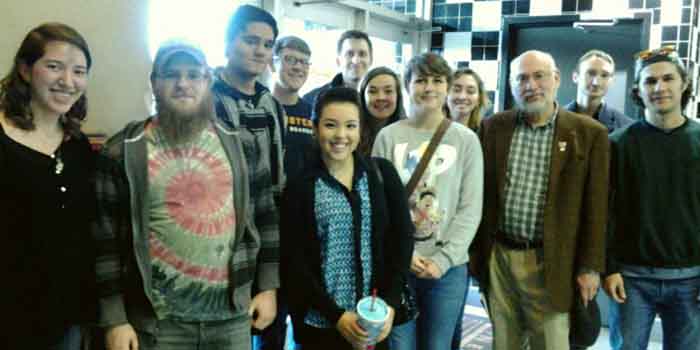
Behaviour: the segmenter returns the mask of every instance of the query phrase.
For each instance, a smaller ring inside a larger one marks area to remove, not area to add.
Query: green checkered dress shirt
[[[544,210],[548,189],[552,142],[553,141],[557,114],[555,108],[555,113],[545,125],[534,127],[529,124],[522,113],[518,113],[507,162],[505,193],[505,204],[500,227],[501,231],[508,235],[517,239],[532,241],[542,240],[543,236]]]

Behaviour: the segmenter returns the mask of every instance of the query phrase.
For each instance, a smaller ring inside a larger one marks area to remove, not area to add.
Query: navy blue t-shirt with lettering
[[[286,145],[286,151],[284,159],[284,167],[288,181],[297,175],[303,168],[306,155],[310,150],[313,140],[313,125],[311,120],[312,110],[311,105],[301,99],[294,105],[283,105],[287,116],[287,133],[285,141]]]

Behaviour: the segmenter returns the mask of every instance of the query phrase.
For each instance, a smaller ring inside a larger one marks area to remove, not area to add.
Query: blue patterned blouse
[[[331,176],[323,176],[316,180],[314,205],[317,228],[317,233],[321,248],[321,270],[326,293],[335,300],[339,307],[346,310],[353,310],[358,299],[369,294],[371,277],[372,256],[371,251],[371,207],[367,173],[362,173],[358,180],[353,181],[352,193]],[[312,326],[322,328],[330,328],[335,327],[316,310],[310,309],[305,318],[305,323]],[[357,270],[355,227],[359,226],[359,238],[360,271]],[[356,293],[356,278],[361,278],[362,291],[359,297]],[[359,221],[359,225],[356,225],[354,221]],[[356,275],[361,272],[361,276]]]

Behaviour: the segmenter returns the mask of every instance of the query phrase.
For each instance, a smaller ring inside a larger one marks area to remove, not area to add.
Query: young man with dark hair
[[[671,46],[639,53],[635,63],[635,79],[632,96],[636,103],[644,108],[644,119],[612,134],[612,190],[613,196],[611,212],[613,227],[608,259],[608,276],[603,284],[606,290],[620,305],[620,317],[623,342],[622,350],[646,349],[654,319],[658,314],[663,325],[663,349],[700,349],[700,210],[698,172],[700,168],[700,124],[689,120],[683,112],[692,94],[691,82],[680,58]]]
[[[259,218],[269,216],[263,209],[269,200],[259,192],[249,191],[252,173],[247,171],[245,153],[240,139],[242,135],[215,118],[210,87],[213,79],[202,50],[185,43],[176,42],[163,45],[156,54],[151,81],[156,101],[157,115],[128,125],[108,141],[100,158],[96,180],[98,211],[95,234],[98,243],[96,271],[99,289],[100,325],[106,328],[106,345],[108,350],[159,349],[199,349],[203,344],[216,349],[250,349],[251,314],[259,314],[254,324],[264,328],[263,318],[274,318],[274,290],[277,278],[277,264],[259,255],[257,242],[270,240],[268,227],[259,225]],[[273,292],[271,311],[267,311],[263,298],[250,302],[251,282],[256,275],[273,280],[267,284]]]
[[[337,43],[337,53],[336,62],[341,72],[336,75],[331,82],[315,89],[303,96],[303,99],[309,104],[313,105],[316,98],[320,93],[334,87],[345,86],[357,89],[360,82],[372,64],[373,57],[372,44],[368,35],[364,32],[357,30],[348,30],[341,35]]]
[[[228,127],[239,132],[245,154],[250,182],[249,188],[251,197],[255,199],[254,211],[246,213],[254,217],[254,228],[259,235],[259,250],[255,256],[257,261],[244,281],[249,293],[253,293],[249,308],[253,327],[260,330],[265,328],[274,320],[276,312],[276,290],[279,286],[279,221],[276,201],[279,197],[284,181],[284,173],[282,161],[285,114],[281,104],[274,98],[268,89],[256,81],[271,63],[273,46],[278,33],[277,23],[269,12],[251,5],[241,5],[231,17],[226,32],[226,47],[227,65],[216,69],[212,88],[217,119]]]

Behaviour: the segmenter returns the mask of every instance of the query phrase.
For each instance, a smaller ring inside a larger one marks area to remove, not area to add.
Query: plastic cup
[[[369,340],[366,345],[372,345],[376,344],[378,338],[389,316],[388,307],[384,300],[378,297],[367,296],[359,301],[356,307],[356,312],[358,316],[358,323],[369,335]]]

